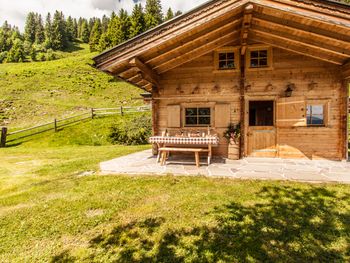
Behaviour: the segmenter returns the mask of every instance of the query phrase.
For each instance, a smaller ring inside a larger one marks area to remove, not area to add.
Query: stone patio
[[[201,167],[197,168],[194,163],[194,158],[179,159],[174,157],[170,158],[166,166],[162,166],[156,161],[156,157],[152,155],[151,150],[147,150],[122,157],[109,161],[100,164],[101,173],[105,175],[116,174],[147,174],[168,175],[166,174],[193,176],[224,177],[236,179],[280,180],[284,180],[308,182],[331,182],[346,183],[350,184],[350,162],[322,161],[315,161],[295,159],[249,158],[235,161],[223,159],[214,159],[212,164],[209,167],[202,158]]]

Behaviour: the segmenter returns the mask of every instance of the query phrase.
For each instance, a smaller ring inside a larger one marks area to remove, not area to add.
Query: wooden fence
[[[52,122],[50,122],[25,129],[19,130],[10,133],[7,127],[2,127],[1,130],[0,147],[5,147],[7,143],[26,138],[35,135],[48,131],[53,130],[56,132],[61,129],[69,125],[75,124],[86,120],[95,118],[115,115],[119,115],[123,116],[127,114],[145,112],[151,111],[151,106],[127,107],[121,106],[117,108],[92,108],[84,113],[66,118],[58,119],[55,118]]]

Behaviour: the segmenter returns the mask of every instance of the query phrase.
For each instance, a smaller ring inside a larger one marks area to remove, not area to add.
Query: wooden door
[[[247,104],[249,110],[247,136],[247,155],[251,157],[276,157],[277,155],[276,139],[275,116],[275,103],[272,99],[268,101],[249,101],[248,106]]]
[[[248,156],[253,157],[277,157],[276,138],[276,131],[275,127],[271,126],[249,126],[248,131]]]

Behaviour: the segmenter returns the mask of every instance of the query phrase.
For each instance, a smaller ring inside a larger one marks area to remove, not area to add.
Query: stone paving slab
[[[172,157],[165,167],[156,162],[156,157],[152,155],[151,150],[147,150],[118,158],[100,164],[101,174],[107,175],[114,174],[148,174],[165,175],[172,174],[176,175],[195,176],[225,177],[236,179],[269,180],[284,180],[321,183],[326,182],[350,183],[350,163],[346,162],[326,161],[315,161],[294,159],[250,158],[235,161],[231,160],[219,159],[214,158],[213,163],[209,166],[205,164],[205,159],[201,159],[202,163],[200,168],[197,168],[191,158],[184,159]]]

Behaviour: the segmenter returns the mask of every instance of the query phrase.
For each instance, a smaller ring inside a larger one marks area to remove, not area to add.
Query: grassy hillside
[[[95,69],[91,66],[92,62],[91,58],[95,55],[90,53],[86,44],[79,44],[70,52],[61,54],[63,58],[55,61],[12,64],[0,64],[0,125],[6,125],[11,128],[32,126],[34,124],[41,123],[56,117],[68,116],[92,107],[114,107],[122,104],[129,105],[134,105],[142,102],[138,100],[132,100],[132,98],[139,97],[140,90],[128,84],[116,80],[112,77]]]

